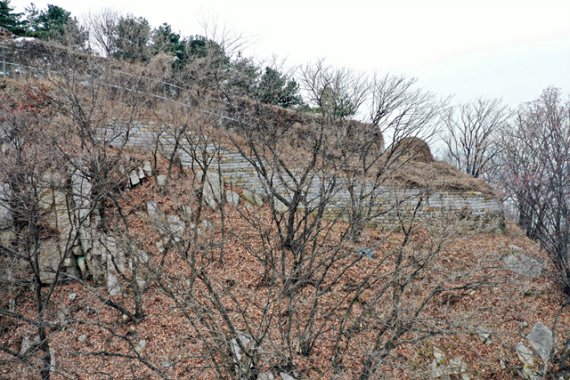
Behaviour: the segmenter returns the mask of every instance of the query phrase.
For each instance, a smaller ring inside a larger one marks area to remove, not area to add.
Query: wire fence
[[[163,101],[169,102],[187,109],[194,109],[199,112],[219,119],[244,125],[249,125],[245,121],[217,112],[203,108],[197,109],[189,103],[179,100],[184,98],[184,94],[191,93],[191,88],[146,75],[130,73],[120,69],[109,67],[109,70],[115,77],[129,78],[137,82],[138,88],[124,86],[106,81],[101,73],[95,70],[87,71],[84,75],[86,79],[81,82],[86,85],[96,82],[100,85]],[[44,55],[41,59],[32,61],[37,65],[32,65],[7,59],[9,57],[19,57],[28,53],[30,49],[25,49],[14,44],[0,43],[0,65],[1,71],[0,76],[15,79],[45,79],[54,76],[64,77],[68,72],[61,70],[63,68],[60,64],[60,69],[55,69],[48,55]],[[68,50],[64,53],[84,57],[83,54]],[[99,59],[105,62],[106,58],[91,56],[93,60]],[[75,71],[71,66],[70,71]],[[41,60],[41,65],[37,64]]]

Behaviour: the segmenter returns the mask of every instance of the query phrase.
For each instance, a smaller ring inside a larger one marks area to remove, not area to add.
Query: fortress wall
[[[440,191],[412,188],[405,189],[383,186],[374,191],[374,205],[370,208],[373,223],[378,226],[391,227],[399,224],[401,218],[408,219],[416,211],[416,220],[429,224],[461,221],[464,228],[480,230],[500,228],[505,221],[501,202],[495,198],[478,192],[467,192],[446,190]],[[237,152],[211,145],[208,150],[217,155],[210,167],[218,169],[218,164],[225,184],[236,188],[247,189],[262,196],[267,200],[269,193],[267,187],[248,161]],[[155,147],[157,130],[144,125],[137,125],[129,131],[127,147],[145,150]],[[331,216],[338,216],[346,220],[350,210],[351,198],[345,186],[339,186],[333,197],[327,213]],[[174,144],[172,136],[162,135],[160,142],[160,148],[164,154],[171,153]],[[183,167],[192,167],[192,159],[182,146],[178,154]],[[124,135],[108,129],[106,139],[114,135],[113,144],[120,145],[124,143]],[[319,179],[315,178],[308,193],[310,198],[318,197],[320,185]],[[415,209],[421,197],[420,208]],[[283,184],[275,187],[283,189]]]

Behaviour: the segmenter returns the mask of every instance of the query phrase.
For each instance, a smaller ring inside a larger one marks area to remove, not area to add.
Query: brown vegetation
[[[545,255],[513,226],[505,232],[465,234],[461,220],[435,220],[429,225],[418,226],[415,213],[423,202],[421,193],[413,209],[390,228],[370,228],[368,222],[378,215],[373,205],[386,184],[490,193],[482,183],[464,177],[444,163],[426,162],[429,150],[417,140],[418,132],[438,111],[431,98],[415,91],[402,99],[424,116],[399,129],[392,142],[382,149],[380,129],[369,130],[366,124],[296,113],[231,98],[222,103],[222,96],[197,87],[173,100],[156,98],[148,81],[120,74],[110,66],[101,66],[96,81],[77,81],[72,71],[51,77],[37,104],[38,83],[32,82],[3,93],[1,128],[12,133],[3,137],[10,147],[2,153],[1,178],[18,196],[16,238],[2,243],[0,252],[12,271],[1,289],[9,289],[11,298],[0,303],[0,373],[7,378],[234,378],[255,379],[263,372],[291,374],[298,378],[426,378],[437,349],[466,363],[469,376],[485,378],[512,378],[523,366],[512,348],[538,320],[554,328],[559,351],[569,331],[570,321],[548,276],[524,277],[505,269],[502,260],[517,245],[528,255],[546,263]],[[78,171],[93,185],[90,194],[69,193],[69,181],[62,181],[60,191],[66,191],[69,214],[80,215],[66,236],[61,225],[49,231],[41,226],[49,212],[41,209],[41,178],[48,168],[65,177]],[[213,159],[221,146],[231,147],[247,160],[265,189],[257,206],[255,200],[245,203],[247,190],[224,184]],[[74,259],[85,229],[92,236],[104,234],[113,238],[115,251],[105,253],[106,272],[70,270],[65,259]],[[48,234],[66,247],[56,263],[51,284],[41,278],[40,249]],[[157,136],[148,152],[134,152],[127,148],[129,133],[142,121],[149,121]],[[125,184],[134,161],[151,160],[153,175],[127,191]],[[412,85],[399,79],[387,78],[377,84],[378,104],[391,104],[399,90],[386,93],[386,89]],[[350,199],[344,207],[348,222],[324,216],[335,194],[344,190]],[[424,161],[396,153],[399,141],[415,142]],[[231,191],[242,196],[237,208],[224,200]],[[392,123],[377,112],[373,128]],[[180,151],[189,157],[192,165],[182,168]],[[159,187],[157,174],[166,176],[167,184]],[[84,198],[88,199],[88,214],[82,214]],[[170,137],[168,148],[160,136]],[[50,112],[35,112],[40,105]],[[481,340],[481,330],[491,336]],[[309,190],[316,184],[318,196]]]

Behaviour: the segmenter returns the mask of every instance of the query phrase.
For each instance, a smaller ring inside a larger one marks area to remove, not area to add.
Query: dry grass
[[[521,366],[513,348],[538,320],[550,326],[555,320],[562,298],[547,273],[540,278],[530,279],[502,269],[500,260],[512,244],[521,247],[526,254],[548,263],[547,257],[513,225],[506,234],[490,234],[453,237],[413,291],[420,292],[454,273],[467,272],[483,265],[489,269],[479,275],[492,274],[493,284],[457,295],[437,297],[422,320],[438,323],[445,320],[480,326],[492,333],[490,345],[483,343],[477,335],[463,332],[403,345],[396,350],[382,368],[382,373],[389,378],[424,378],[428,375],[434,346],[443,351],[448,358],[461,357],[468,365],[472,378],[513,378],[515,366]],[[111,336],[108,331],[90,322],[96,322],[114,329],[115,333],[123,334],[135,343],[145,340],[144,357],[160,366],[166,361],[177,364],[172,368],[161,367],[173,378],[211,378],[215,375],[203,360],[204,348],[197,333],[181,313],[180,308],[154,284],[144,295],[144,305],[147,316],[140,324],[126,323],[116,311],[103,307],[89,290],[77,283],[58,287],[50,314],[55,322],[62,311],[68,323],[58,323],[51,329],[50,338],[59,368],[53,379],[74,378],[100,378],[105,371],[117,378],[155,378],[156,374],[135,360],[85,355],[78,352],[109,351],[128,354],[129,348],[124,340]],[[244,218],[247,214],[263,220],[269,214],[266,207],[259,210],[227,209],[226,226],[229,232],[225,246],[226,259],[223,266],[213,263],[206,268],[216,287],[220,290],[231,317],[240,320],[240,310],[236,306],[247,307],[247,319],[254,321],[261,317],[262,301],[275,289],[259,286],[262,269],[260,263],[252,254],[251,248],[259,244],[258,235]],[[122,204],[132,223],[133,239],[156,260],[164,259],[166,264],[162,275],[172,279],[172,290],[183,286],[188,264],[173,252],[163,259],[154,244],[161,238],[143,213],[148,200],[155,200],[164,213],[174,213],[182,205],[191,203],[191,176],[186,180],[182,174],[165,197],[158,195],[153,180],[125,194]],[[311,357],[297,356],[292,359],[305,379],[330,378],[334,375],[330,366],[331,343],[326,333]],[[345,370],[341,378],[354,378],[374,337],[374,329],[370,325],[353,339],[344,362]],[[0,324],[3,328],[0,342],[17,351],[22,336],[34,337],[35,332],[26,325],[0,317]],[[342,296],[344,288],[362,278],[376,259],[364,261],[347,272],[344,279],[322,301],[325,308]],[[0,366],[0,377],[8,379],[35,378],[34,370],[11,362]],[[216,229],[196,243],[205,246],[220,239],[220,215],[206,209],[204,216],[214,224]],[[566,313],[561,316],[556,334],[559,342],[563,342],[570,328],[570,315]],[[415,249],[421,249],[431,241],[429,230],[419,230],[413,236]],[[387,236],[376,230],[368,230],[362,244],[373,244]],[[383,246],[386,252],[402,238],[397,234],[392,234]],[[25,293],[19,301],[33,317],[33,305]],[[278,333],[275,325],[268,334],[278,341]],[[128,298],[116,297],[116,301],[131,303]],[[363,294],[362,306],[366,304],[369,293]],[[78,339],[83,335],[88,337],[84,343]],[[73,292],[78,296],[73,301],[69,297]],[[0,353],[0,360],[8,358]],[[310,292],[302,296],[310,298]],[[305,311],[299,311],[300,319]]]
[[[395,170],[390,175],[390,182],[396,186],[409,187],[418,187],[442,191],[463,192],[470,193],[477,192],[489,196],[493,196],[494,192],[488,183],[481,179],[477,179],[461,172],[451,165],[442,161],[425,162],[417,161],[409,161],[399,166],[394,164]]]
[[[433,161],[433,157],[430,149],[428,144],[423,139],[413,136],[411,137],[405,137],[398,141],[394,149],[394,154],[401,156],[407,157],[410,161],[418,162],[429,163]]]

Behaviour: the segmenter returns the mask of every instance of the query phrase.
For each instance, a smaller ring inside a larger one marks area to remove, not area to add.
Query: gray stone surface
[[[109,294],[109,295],[113,296],[117,296],[122,293],[121,292],[121,287],[118,279],[116,270],[111,266],[109,262],[107,262],[106,286]]]
[[[184,219],[188,221],[191,221],[192,215],[192,210],[191,206],[187,205],[183,205],[181,209],[183,216]]]
[[[167,221],[168,233],[172,234],[174,238],[174,239],[178,241],[183,235],[186,227],[186,224],[181,220],[179,216],[175,215],[167,215],[166,220]]]
[[[129,178],[130,184],[132,187],[136,186],[140,183],[140,179],[137,170],[132,170],[129,174]]]
[[[54,373],[57,369],[57,365],[55,351],[51,345],[49,349],[50,359],[50,365],[49,369],[51,373]]]
[[[552,352],[554,344],[553,334],[549,328],[539,321],[534,326],[531,332],[527,336],[527,338],[530,343],[532,347],[539,355],[544,362],[548,361]]]
[[[166,187],[167,181],[167,176],[165,175],[159,175],[156,177],[157,183],[157,185],[162,192]]]
[[[140,168],[137,168],[137,173],[140,180],[142,180],[147,177],[146,176],[145,172],[142,167],[138,167]]]
[[[58,268],[63,260],[63,253],[57,241],[53,239],[48,240],[41,241],[41,246],[38,257],[38,260],[40,272],[40,278],[43,284],[49,284],[56,280],[57,272]]]
[[[92,185],[90,181],[82,174],[80,170],[75,170],[71,176],[72,194],[73,199],[76,209],[76,218],[80,221],[86,220],[88,218],[91,208],[91,199]],[[76,225],[78,224],[76,221]]]
[[[243,370],[249,370],[252,365],[248,356],[243,353],[242,346],[248,353],[253,349],[254,341],[252,337],[248,335],[243,333],[239,333],[237,338],[233,338],[230,342],[230,348],[233,354],[235,364]]]
[[[275,210],[276,211],[281,214],[287,213],[289,209],[290,208],[278,199],[275,198],[274,200],[274,204]]]
[[[140,354],[141,354],[146,346],[146,340],[142,339],[136,344],[135,351]]]
[[[227,191],[226,194],[226,202],[230,205],[236,207],[239,205],[240,198],[238,193],[237,193],[233,191]]]
[[[519,358],[519,359],[523,364],[524,365],[532,367],[534,366],[534,355],[532,351],[528,348],[521,342],[520,342],[516,345],[515,349]]]
[[[431,364],[431,378],[436,379],[448,379],[453,378],[468,379],[469,377],[467,374],[467,365],[460,357],[455,357],[448,361],[442,351],[436,347],[434,347],[433,350],[434,359]]]
[[[156,217],[158,212],[158,206],[156,202],[154,201],[148,201],[147,204],[147,212],[149,217],[152,218]]]
[[[202,229],[205,231],[210,231],[214,229],[214,225],[208,220],[203,220],[200,224],[201,229]]]
[[[24,336],[21,343],[20,348],[20,353],[21,355],[25,355],[33,346],[33,343],[28,337]]]
[[[480,340],[484,343],[488,345],[491,344],[491,332],[487,329],[483,327],[479,327],[477,331],[477,334]]]
[[[542,263],[535,259],[526,255],[516,252],[518,253],[511,253],[504,257],[503,258],[503,263],[506,268],[518,274],[532,278],[539,277],[542,273],[543,266]]]
[[[119,281],[119,273],[126,273],[128,261],[124,251],[114,237],[95,232],[91,250],[87,254],[84,261],[81,257],[76,261],[85,277],[87,270],[96,282],[105,284],[110,295],[114,296],[121,293],[121,287]]]
[[[152,168],[150,161],[146,160],[143,163],[142,170],[143,170],[145,175],[149,177],[152,176],[153,173]]]
[[[83,256],[81,256],[77,258],[77,264],[80,270],[82,276],[85,277],[88,275],[87,267],[85,257]]]
[[[213,209],[217,209],[219,204],[223,201],[223,181],[218,173],[211,172],[207,172],[204,185],[203,192],[203,197],[204,201],[209,207]]]
[[[244,201],[253,206],[259,207],[263,206],[263,200],[261,196],[247,189],[244,189],[242,196],[244,200]]]

